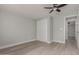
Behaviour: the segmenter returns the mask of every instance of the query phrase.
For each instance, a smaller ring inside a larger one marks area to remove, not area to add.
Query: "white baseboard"
[[[15,43],[13,44],[7,45],[0,47],[0,49],[2,49],[12,47],[18,45],[25,43],[32,42],[32,41],[36,41],[37,39],[34,39],[30,40],[22,42]],[[56,42],[65,44],[65,42],[63,41],[55,41],[57,40],[50,41],[46,41],[38,40],[39,41],[44,42],[49,44],[53,42]]]
[[[52,40],[52,42],[56,42],[65,44],[65,41],[64,41]]]
[[[52,41],[48,41],[38,40],[39,41],[44,42],[50,44],[51,42]]]
[[[25,43],[31,42],[37,40],[35,39],[31,39],[33,40],[23,41],[25,42],[20,42],[8,45],[7,45],[0,47],[0,49],[2,49],[12,47],[18,45]]]

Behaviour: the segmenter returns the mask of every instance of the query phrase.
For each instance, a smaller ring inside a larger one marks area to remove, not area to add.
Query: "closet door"
[[[53,38],[52,39],[53,35],[53,30],[51,29],[53,29],[52,25],[52,21],[50,20],[53,20],[49,17],[45,18],[42,19],[38,20],[37,21],[37,39],[38,41],[42,41],[47,43],[51,43]]]

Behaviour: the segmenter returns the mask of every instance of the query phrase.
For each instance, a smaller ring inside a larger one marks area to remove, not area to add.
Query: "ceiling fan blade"
[[[60,9],[56,9],[57,12],[61,12],[61,10]]]
[[[67,5],[68,4],[62,4],[58,6],[56,7],[58,8],[63,7]]]
[[[54,10],[53,9],[48,13],[52,13]]]
[[[52,7],[43,7],[46,9],[52,9]]]
[[[53,7],[55,7],[59,4],[53,4]]]

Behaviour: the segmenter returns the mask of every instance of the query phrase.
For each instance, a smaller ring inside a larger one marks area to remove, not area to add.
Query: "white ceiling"
[[[11,13],[18,14],[18,15],[23,15],[24,16],[32,19],[39,19],[39,18],[46,17],[49,15],[49,12],[50,10],[46,9],[43,8],[47,6],[52,6],[52,4],[7,4],[7,5],[5,4],[5,5],[0,5],[0,12],[1,10],[4,12],[4,11],[6,11]],[[79,4],[70,4],[62,8],[61,14],[62,14],[62,12],[64,13],[65,11],[68,11],[73,9],[74,10],[76,8],[76,9],[79,9],[77,6],[79,6]],[[55,11],[53,13],[50,14],[54,16],[56,14],[57,15],[58,13]],[[74,8],[74,7],[76,7]],[[60,13],[59,14],[60,14]]]
[[[34,19],[36,19],[47,16],[48,14],[49,16],[48,12],[49,14],[49,10],[43,8],[50,5],[46,4],[20,4],[22,5],[18,4],[20,5],[16,4],[17,5],[13,4],[15,5],[1,5],[0,6],[2,6],[2,7],[4,11],[8,11],[11,12],[25,15],[27,17]]]

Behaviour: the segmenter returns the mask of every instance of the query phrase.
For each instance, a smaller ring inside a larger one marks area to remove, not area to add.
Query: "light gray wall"
[[[77,5],[73,4],[71,4],[66,6],[62,8],[61,7],[61,11],[62,12],[58,13],[55,11],[51,14],[53,18],[53,41],[63,43],[65,43],[65,17],[75,15],[77,15],[79,9],[79,5],[75,4]]]
[[[64,17],[61,18],[61,16],[57,16],[56,18],[53,18],[53,42],[65,43],[63,42],[65,42],[64,37],[64,32],[65,34],[64,29],[65,31],[64,26]],[[63,19],[62,20],[62,18],[63,18]]]
[[[2,11],[4,12],[0,12],[0,47],[1,47],[14,44],[21,42],[26,42],[27,40],[27,42],[31,40],[35,39],[36,25],[35,21],[31,19],[27,19],[27,18],[19,14],[15,13],[8,12]]]

